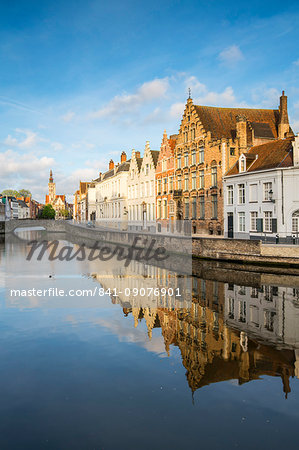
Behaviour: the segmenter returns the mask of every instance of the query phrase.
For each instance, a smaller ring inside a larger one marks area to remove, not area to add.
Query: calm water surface
[[[27,244],[14,237],[0,244],[0,343],[0,449],[266,449],[298,449],[299,401],[299,282],[298,277],[281,277],[272,275],[229,273],[226,281],[220,268],[206,270],[207,276],[179,277],[173,272],[133,262],[125,272],[113,261],[108,263],[64,262],[47,260],[26,262]],[[175,299],[166,296],[145,300],[139,297],[119,295],[61,297],[45,295],[40,297],[10,296],[8,290],[50,287],[68,289],[93,289],[101,286],[107,289],[139,286],[180,287],[183,298]]]

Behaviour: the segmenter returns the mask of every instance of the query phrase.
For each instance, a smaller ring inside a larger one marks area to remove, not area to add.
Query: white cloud
[[[94,112],[89,115],[90,118],[99,118],[108,117],[113,119],[113,116],[120,116],[129,113],[136,112],[141,105],[149,103],[157,99],[164,97],[169,87],[169,81],[167,77],[162,79],[156,79],[142,84],[135,93],[118,95],[116,96],[102,108]]]
[[[299,66],[299,59],[297,59],[297,60],[292,63],[296,66]]]
[[[244,56],[240,49],[238,45],[233,45],[231,46],[226,48],[220,53],[218,57],[221,62],[225,64],[234,64],[244,59]]]
[[[4,141],[6,145],[14,147],[18,147],[22,149],[32,148],[33,147],[38,143],[45,140],[40,137],[34,132],[30,130],[25,130],[17,128],[16,130],[15,130],[18,135],[25,135],[25,137],[21,137],[18,139],[15,137],[11,137],[10,133]]]
[[[71,121],[75,115],[76,114],[72,111],[70,111],[61,117],[63,121],[67,123]]]
[[[59,151],[63,149],[63,145],[61,143],[57,142],[53,142],[52,141],[51,146],[55,151]]]
[[[24,176],[29,177],[34,176],[41,171],[52,166],[54,162],[53,158],[51,158],[44,156],[40,158],[36,157],[33,153],[21,154],[12,150],[7,150],[7,151],[0,153],[0,178],[12,177],[12,181],[19,177],[23,178]]]
[[[176,103],[172,104],[169,111],[171,117],[177,120],[181,117],[184,111],[185,105],[184,103],[180,102]]]

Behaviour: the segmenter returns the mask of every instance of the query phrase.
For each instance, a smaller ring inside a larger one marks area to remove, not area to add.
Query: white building
[[[127,221],[128,217],[127,195],[128,177],[130,164],[130,160],[127,161],[126,153],[122,151],[121,158],[121,162],[115,165],[112,159],[109,164],[109,170],[103,174],[96,180],[94,180],[95,186],[95,197],[96,205],[95,218],[97,222],[111,226],[120,222]],[[88,207],[90,208],[89,215],[92,213],[92,204]]]
[[[30,218],[30,210],[26,203],[24,201],[20,200],[18,200],[18,219],[25,219]]]
[[[156,214],[155,213],[155,174],[159,151],[151,150],[149,143],[147,140],[145,147],[143,158],[140,157],[140,152],[132,151],[132,155],[130,165],[128,181],[128,216],[130,225],[146,229],[155,225]]]
[[[299,136],[279,140],[253,147],[246,153],[241,155],[238,162],[229,170],[224,178],[224,228],[226,237],[270,240],[278,242],[296,242],[292,239],[299,237]]]

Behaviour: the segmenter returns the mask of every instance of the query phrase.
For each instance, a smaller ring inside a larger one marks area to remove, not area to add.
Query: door
[[[233,218],[233,213],[228,213],[228,238],[232,238],[234,237],[234,233]]]

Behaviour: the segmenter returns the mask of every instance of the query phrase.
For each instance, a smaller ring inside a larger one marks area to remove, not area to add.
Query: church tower
[[[50,170],[50,174],[48,186],[49,196],[49,203],[52,204],[53,204],[56,197],[56,186],[54,182],[53,181],[53,177],[52,170]]]

